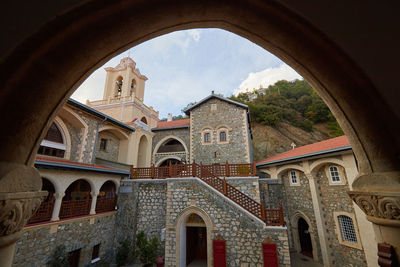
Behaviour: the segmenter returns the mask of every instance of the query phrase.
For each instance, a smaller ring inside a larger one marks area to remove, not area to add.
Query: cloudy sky
[[[292,80],[302,77],[275,56],[244,38],[229,32],[217,29],[194,29],[183,31],[174,32],[148,41],[130,49],[130,54],[142,74],[148,77],[145,87],[145,96],[144,101],[146,105],[151,106],[160,111],[160,118],[165,118],[169,112],[175,115],[181,114],[181,109],[191,102],[197,101],[209,95],[213,91],[227,96],[262,86],[266,87],[281,79]],[[120,59],[127,56],[129,52],[125,52],[111,60],[92,74],[77,90],[71,97],[85,104],[86,99],[97,100],[102,98],[106,74],[104,68],[110,66],[114,67],[119,63]]]

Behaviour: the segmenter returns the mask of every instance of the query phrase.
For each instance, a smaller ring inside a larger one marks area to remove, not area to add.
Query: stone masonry
[[[107,160],[115,162],[118,161],[119,148],[120,142],[118,138],[113,134],[109,132],[105,131],[104,132],[100,132],[98,138],[98,142],[96,146],[96,157]],[[101,151],[100,146],[101,139],[105,139],[107,143],[106,144],[106,149]]]
[[[262,242],[268,237],[274,240],[277,244],[279,261],[280,266],[290,266],[289,247],[286,227],[267,227],[260,221],[254,221],[226,199],[218,195],[211,189],[199,180],[193,179],[180,179],[168,180],[167,205],[167,214],[166,212],[167,227],[165,257],[166,266],[176,266],[176,239],[178,226],[176,224],[179,214],[187,208],[194,206],[204,211],[211,218],[214,229],[212,239],[219,234],[226,240],[227,256],[227,262],[228,266],[263,266],[262,246]]]
[[[101,259],[101,263],[108,265],[114,261],[116,252],[114,248],[115,218],[115,212],[111,214],[94,218],[81,219],[74,222],[65,222],[57,224],[48,224],[43,226],[26,228],[22,238],[17,242],[13,266],[16,267],[31,267],[46,266],[52,255],[55,248],[59,245],[65,245],[67,252],[79,249],[81,249],[80,258],[80,266],[86,266],[90,264],[93,246],[100,244],[99,258]]]
[[[208,164],[219,163],[224,164],[227,160],[230,164],[237,163],[246,163],[251,161],[249,156],[250,150],[248,127],[247,119],[244,108],[215,98],[214,97],[190,111],[191,125],[191,133],[192,157],[198,163]],[[217,142],[217,128],[225,124],[228,128],[228,138],[229,142],[221,144]],[[206,127],[210,127],[212,131],[211,144],[202,144],[202,132]],[[211,112],[211,105],[216,105],[216,110]]]

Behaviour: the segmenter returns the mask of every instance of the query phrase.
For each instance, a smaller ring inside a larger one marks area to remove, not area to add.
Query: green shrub
[[[124,265],[128,262],[129,254],[131,250],[131,248],[130,244],[128,240],[121,241],[116,256],[116,262],[118,266],[120,266]]]
[[[156,262],[157,257],[159,253],[160,244],[157,238],[155,237],[149,240],[148,240],[144,231],[142,231],[137,234],[136,239],[136,253],[134,254],[137,254],[142,264],[146,265],[150,265]]]

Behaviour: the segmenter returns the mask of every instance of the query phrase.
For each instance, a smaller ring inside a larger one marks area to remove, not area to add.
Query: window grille
[[[225,142],[227,140],[226,136],[226,132],[225,131],[221,131],[219,135],[220,137],[220,142]]]
[[[297,176],[295,171],[291,171],[290,173],[291,177],[291,180],[292,184],[297,184],[298,183]]]
[[[331,178],[331,181],[334,182],[339,182],[341,181],[339,171],[337,166],[330,166],[329,169],[330,174]]]
[[[346,242],[357,243],[357,239],[353,222],[352,218],[349,217],[344,215],[340,215],[338,216],[338,220],[340,227],[341,234],[342,236],[342,240]]]
[[[210,133],[204,133],[204,143],[210,143],[211,142],[210,139]]]

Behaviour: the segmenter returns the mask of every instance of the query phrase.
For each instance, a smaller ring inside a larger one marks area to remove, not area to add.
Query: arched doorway
[[[190,267],[191,266],[207,266],[207,235],[206,226],[204,221],[198,214],[193,213],[188,216],[185,224],[186,226],[186,265]]]
[[[145,135],[142,135],[139,141],[138,152],[137,167],[147,167],[147,155],[148,151],[149,143]]]
[[[313,253],[311,237],[309,230],[309,226],[307,222],[302,218],[300,217],[298,221],[298,231],[300,244],[301,250],[300,252],[304,255],[313,258]]]
[[[48,221],[51,219],[54,206],[54,202],[55,200],[54,196],[55,192],[55,189],[52,183],[52,182],[47,179],[42,177],[42,189],[43,191],[47,191],[48,193],[47,197],[45,198],[36,212],[30,219],[28,222],[28,224],[36,223],[41,222]]]

